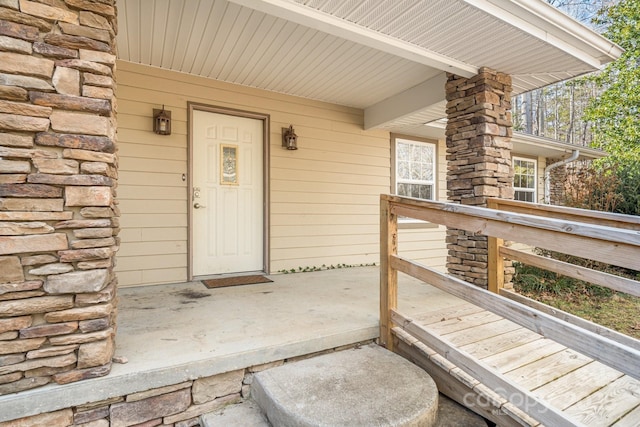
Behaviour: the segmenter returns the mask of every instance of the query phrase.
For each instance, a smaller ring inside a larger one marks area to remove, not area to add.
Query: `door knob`
[[[194,206],[195,209],[205,208],[207,206],[202,205],[198,203],[195,203]]]

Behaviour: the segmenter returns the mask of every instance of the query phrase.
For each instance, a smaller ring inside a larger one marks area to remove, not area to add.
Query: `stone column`
[[[109,373],[114,350],[116,277],[113,272],[115,253],[118,247],[118,212],[115,194],[117,175],[115,99],[114,89],[116,14],[114,0],[57,0],[51,1],[1,0],[0,5],[0,395],[41,386],[52,381],[62,384]]]
[[[513,198],[513,175],[511,169],[511,139],[512,134],[511,101],[511,76],[482,67],[476,77],[464,78],[450,74],[446,83],[447,111],[448,121],[446,131],[447,157],[447,187],[449,200],[457,203],[486,207],[487,197]],[[485,288],[488,286],[487,263],[488,259],[487,238],[465,230],[447,229],[448,258],[447,265],[449,273],[469,282]]]

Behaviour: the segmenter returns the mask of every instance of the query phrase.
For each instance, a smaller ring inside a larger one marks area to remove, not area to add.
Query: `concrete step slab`
[[[229,405],[213,413],[206,414],[201,417],[201,427],[271,427],[264,414],[257,404],[252,400],[248,399],[238,404]]]
[[[269,421],[275,426],[291,427],[342,426],[348,427],[361,426],[397,427],[404,426],[434,426],[437,418],[438,392],[435,383],[425,371],[401,357],[379,346],[371,345],[355,349],[337,352],[285,365],[255,374],[250,394],[266,414]]]
[[[240,403],[229,405],[213,413],[203,415],[201,418],[201,427],[272,427],[258,405],[252,399],[248,399]],[[440,393],[438,400],[438,416],[437,421],[434,427],[489,427],[485,419]]]

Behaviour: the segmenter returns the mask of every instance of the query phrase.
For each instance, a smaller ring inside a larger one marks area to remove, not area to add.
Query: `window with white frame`
[[[432,200],[436,200],[436,188],[435,184],[436,174],[436,145],[431,143],[400,138],[395,138],[395,192],[397,195]]]
[[[537,160],[531,159],[513,157],[514,181],[514,199],[519,201],[532,202],[536,202],[537,198],[536,184],[537,180]]]

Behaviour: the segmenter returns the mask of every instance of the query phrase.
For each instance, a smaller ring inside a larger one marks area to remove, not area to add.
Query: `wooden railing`
[[[488,200],[488,207],[492,209],[549,218],[628,230],[640,231],[640,217],[556,206],[543,205],[493,198]],[[493,242],[491,249],[495,258],[504,257],[570,277],[613,289],[636,296],[640,296],[640,288],[638,282],[621,277],[558,261],[550,258],[539,256],[505,247],[501,239],[491,238]],[[489,277],[489,289],[495,292],[499,292],[505,282],[500,276],[505,270],[497,268]],[[629,269],[640,269],[640,259],[634,259]],[[593,258],[594,254],[588,258],[598,260]],[[559,252],[566,253],[566,249]]]
[[[430,347],[472,375],[480,375],[489,387],[516,392],[526,397],[525,406],[532,407],[531,402],[542,404],[530,393],[522,391],[509,380],[451,344],[415,325],[397,309],[398,272],[402,272],[512,321],[635,378],[640,379],[640,346],[637,340],[524,298],[502,288],[504,277],[503,261],[505,257],[635,295],[640,297],[640,282],[576,266],[525,252],[504,247],[503,242],[507,240],[634,270],[640,270],[640,223],[634,217],[528,204],[509,201],[491,200],[491,205],[501,210],[381,195],[381,285],[380,342],[388,348],[393,349],[392,327],[399,325]],[[399,215],[470,231],[489,237],[489,276],[491,292],[399,256],[397,219]],[[541,422],[548,425],[569,425],[563,414],[550,408],[542,416]]]
[[[489,257],[490,263],[489,290],[574,324],[635,348],[640,349],[640,342],[625,335],[570,314],[543,304],[504,288],[504,269],[502,263],[504,258],[519,262],[569,277],[640,297],[640,282],[631,279],[537,255],[530,252],[505,247],[503,239],[489,237]],[[640,216],[634,216],[558,206],[543,205],[504,199],[490,198],[488,202],[488,208],[504,211],[539,216],[543,217],[610,227],[626,230],[637,231],[636,235],[640,238]],[[640,271],[640,256],[637,255],[630,268]],[[593,254],[590,259],[597,260],[597,254]]]
[[[506,199],[493,198],[489,198],[487,204],[489,208],[513,212],[540,216],[545,217],[593,224],[630,230],[640,231],[640,216],[623,215],[621,214],[558,206],[537,204]]]

